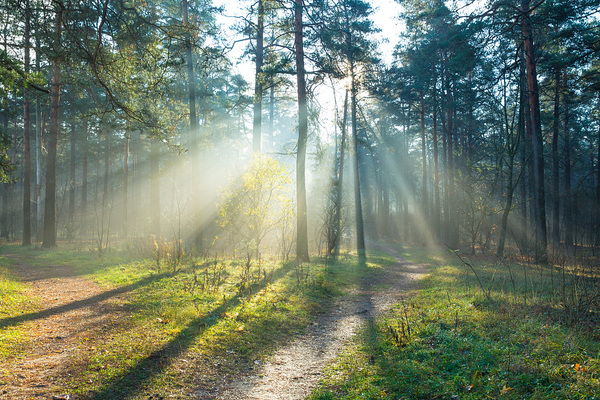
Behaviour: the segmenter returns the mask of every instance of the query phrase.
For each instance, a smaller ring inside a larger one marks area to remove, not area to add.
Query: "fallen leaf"
[[[513,390],[515,390],[511,387],[507,387],[509,386],[504,385],[500,392],[500,395],[504,395],[508,393]]]

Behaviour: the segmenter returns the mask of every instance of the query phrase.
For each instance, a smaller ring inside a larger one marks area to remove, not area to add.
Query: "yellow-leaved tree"
[[[289,248],[289,244],[292,240],[290,232],[294,229],[288,225],[293,221],[294,207],[292,198],[290,173],[286,167],[276,159],[257,153],[253,157],[247,169],[239,178],[231,180],[223,192],[223,199],[220,205],[218,214],[220,226],[224,229],[230,241],[240,250],[245,251],[249,257],[259,258],[261,245],[278,243],[280,249]],[[289,243],[281,243],[282,240]]]

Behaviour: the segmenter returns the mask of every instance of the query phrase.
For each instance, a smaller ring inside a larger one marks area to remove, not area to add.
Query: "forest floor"
[[[34,300],[33,311],[23,310],[18,313],[0,313],[0,329],[18,327],[25,332],[26,338],[4,359],[0,369],[0,399],[90,399],[111,398],[111,392],[90,390],[83,394],[74,394],[73,381],[87,376],[79,370],[82,358],[88,357],[85,368],[90,368],[99,353],[108,353],[111,349],[102,349],[102,343],[110,343],[130,322],[134,312],[131,301],[135,287],[123,285],[112,288],[97,283],[82,271],[69,265],[29,264],[29,256],[18,252],[2,256],[13,264],[9,272],[28,288],[21,293]],[[334,304],[322,307],[307,328],[284,334],[277,349],[269,356],[249,362],[250,367],[238,368],[217,364],[216,376],[194,378],[195,388],[187,387],[169,394],[167,390],[162,390],[160,395],[143,395],[147,398],[244,399],[304,399],[316,387],[324,367],[339,354],[360,327],[407,296],[414,287],[413,281],[427,272],[427,266],[412,264],[390,247],[377,246],[377,249],[393,256],[397,262],[386,266],[371,277],[364,275],[356,285],[351,285],[338,296],[332,297]],[[185,363],[177,362],[178,373],[185,375],[189,373],[202,374],[206,367],[185,369]],[[99,361],[97,369],[110,368]],[[87,382],[91,388],[95,383],[93,378]],[[125,391],[128,396],[142,396]],[[232,363],[240,360],[231,356]],[[194,358],[184,354],[183,358]],[[154,352],[147,359],[153,359]]]
[[[158,400],[162,399],[231,400],[249,399],[376,400],[434,398],[445,399],[597,399],[600,392],[600,289],[597,259],[582,258],[570,264],[538,266],[515,259],[507,262],[479,254],[462,263],[454,252],[414,246],[397,247],[372,244],[366,265],[360,265],[354,255],[345,255],[333,263],[318,258],[304,265],[263,259],[251,265],[240,259],[189,260],[175,268],[126,249],[101,255],[74,244],[50,251],[10,244],[2,246],[0,258],[0,400],[42,399],[47,400]]]
[[[71,399],[76,398],[66,393],[64,383],[70,375],[71,362],[81,350],[81,342],[99,339],[122,318],[122,302],[118,297],[127,295],[120,290],[107,290],[89,279],[78,276],[73,267],[61,265],[33,266],[23,262],[18,256],[8,255],[18,264],[12,270],[21,281],[29,285],[28,297],[36,299],[40,306],[36,312],[28,313],[1,319],[0,326],[5,327],[18,324],[25,325],[28,337],[13,357],[8,357],[0,367],[0,399],[28,399],[32,398]]]
[[[304,399],[309,396],[320,380],[324,367],[335,358],[349,342],[359,328],[407,297],[414,288],[414,281],[427,273],[429,267],[424,264],[414,264],[398,254],[396,250],[388,246],[373,244],[372,246],[393,256],[398,262],[387,267],[383,272],[374,276],[364,278],[358,288],[349,290],[337,299],[334,305],[315,319],[304,333],[288,344],[278,349],[267,362],[258,364],[251,374],[238,375],[228,383],[219,388],[216,398],[224,400],[277,400],[281,399],[294,400]],[[212,393],[207,392],[205,399],[215,398]]]

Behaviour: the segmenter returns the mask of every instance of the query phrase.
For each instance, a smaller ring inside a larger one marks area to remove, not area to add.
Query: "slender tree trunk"
[[[334,222],[335,226],[334,231],[335,238],[334,247],[334,257],[339,256],[339,251],[342,232],[342,223],[341,212],[343,197],[343,183],[344,169],[345,145],[347,126],[348,91],[346,90],[345,98],[344,102],[343,115],[341,123],[341,140],[339,160],[339,166],[335,210],[335,217]]]
[[[360,169],[359,166],[360,162],[359,157],[358,134],[357,123],[357,108],[356,99],[357,91],[353,66],[351,66],[351,107],[352,129],[354,152],[354,177],[355,199],[355,212],[356,224],[357,246],[357,251],[360,265],[366,263],[366,251],[364,235],[364,230],[362,209]]]
[[[447,166],[448,184],[448,244],[452,249],[457,248],[458,242],[456,235],[457,227],[455,226],[457,222],[455,218],[455,200],[454,173],[455,169],[454,162],[454,146],[453,117],[452,96],[450,84],[450,76],[447,70],[446,85],[447,100],[446,119],[446,127],[447,131],[446,135],[447,141],[447,152],[448,162]]]
[[[307,138],[308,130],[308,114],[304,59],[303,36],[303,23],[302,19],[303,15],[304,0],[294,0],[295,52],[297,73],[298,113],[299,124],[298,135],[296,176],[297,196],[297,224],[296,255],[298,261],[309,261],[308,248],[307,205],[306,195],[305,172]]]
[[[31,127],[30,114],[30,89],[25,86],[24,95],[24,122],[23,145],[24,166],[23,195],[23,237],[22,244],[28,247],[31,243],[31,152],[31,144],[30,131]],[[30,15],[31,11],[30,9],[29,0],[25,1],[25,18],[24,41],[24,72],[27,77],[30,71],[30,24],[31,26]]]
[[[552,241],[554,246],[558,246],[560,243],[560,231],[559,227],[560,223],[560,203],[559,166],[559,157],[558,148],[560,119],[560,105],[561,73],[560,69],[556,67],[555,74],[554,110],[553,121],[552,156],[552,183],[553,191],[552,196],[553,206]]]
[[[571,181],[571,149],[570,122],[570,114],[568,98],[565,98],[564,105],[565,109],[564,126],[564,155],[565,159],[564,176],[565,191],[563,220],[565,232],[565,247],[570,248],[574,245],[573,230],[573,203]]]
[[[434,195],[433,218],[433,228],[437,240],[441,239],[440,214],[440,199],[439,176],[439,165],[438,160],[439,156],[438,145],[438,136],[437,113],[437,90],[436,86],[437,82],[434,82],[433,91],[433,108],[432,112],[433,126],[433,135],[432,139],[433,153],[433,181]]]
[[[104,145],[104,164],[103,162],[104,170],[103,188],[102,199],[102,223],[104,224],[106,213],[106,208],[109,202],[109,188],[108,184],[110,175],[109,176],[110,159],[111,145],[110,147],[111,140],[111,136],[110,132],[107,128],[105,132]],[[107,238],[109,234],[107,231]]]
[[[275,103],[275,89],[273,77],[271,75],[270,80],[270,84],[269,107],[269,122],[268,127],[269,131],[268,138],[268,145],[265,151],[269,151],[272,149],[274,138],[274,125]]]
[[[129,186],[129,156],[130,134],[130,124],[128,120],[124,140],[123,168],[124,177],[123,180],[123,238],[127,240],[129,232],[128,208]]]
[[[198,175],[198,168],[197,164],[198,154],[198,130],[199,126],[198,122],[196,106],[196,83],[194,69],[194,63],[192,51],[192,41],[191,36],[188,32],[186,35],[186,60],[188,84],[188,95],[190,127],[190,147],[191,169],[193,178],[195,180]],[[189,22],[188,13],[188,4],[187,0],[182,0],[182,7],[183,23],[186,29],[190,29],[191,26]],[[192,185],[192,190],[196,189],[195,181]],[[195,198],[197,193],[192,193]]]
[[[596,192],[595,196],[596,204],[596,240],[595,242],[596,246],[600,246],[600,127],[598,128],[597,149],[596,174]],[[600,112],[600,90],[598,93],[598,109]]]
[[[422,212],[425,223],[428,219],[429,211],[428,203],[427,172],[427,155],[426,146],[427,148],[425,129],[425,108],[424,95],[422,89],[420,92],[420,115],[421,135],[422,157]]]
[[[448,161],[448,140],[447,127],[445,121],[444,110],[441,110],[440,114],[442,121],[442,152],[443,168],[445,172],[443,175],[443,213],[444,215],[441,232],[441,237],[443,242],[448,243],[449,239],[449,225],[450,221],[449,214],[450,203],[449,198],[449,184]]]
[[[253,104],[253,152],[260,153],[261,149],[262,108],[263,90],[263,78],[264,42],[264,0],[258,0],[256,39],[255,68],[255,90]]]
[[[35,186],[36,206],[36,241],[42,241],[43,220],[44,210],[43,204],[42,189],[43,176],[42,168],[42,137],[44,120],[42,116],[42,107],[39,92],[36,95],[36,146],[35,150],[36,166],[36,182]],[[36,36],[35,40],[36,50],[36,71],[41,73],[41,54],[40,50],[41,44],[41,35],[39,29],[39,23],[36,23]]]
[[[71,125],[70,140],[70,166],[69,189],[69,222],[72,223],[74,222],[75,212],[75,196],[76,156],[76,128],[73,120]]]
[[[89,154],[88,143],[88,120],[84,118],[82,130],[83,135],[82,154],[82,182],[81,205],[81,211],[84,216],[87,211],[87,206],[88,184],[88,158]]]
[[[11,183],[2,183],[2,214],[1,219],[0,234],[4,239],[9,240],[9,192]],[[8,110],[6,104],[4,108],[3,119],[3,134],[5,135],[4,140],[8,141]]]
[[[152,233],[158,238],[160,237],[160,168],[159,164],[160,152],[159,143],[152,139],[151,147],[150,160],[150,216]]]
[[[519,244],[522,249],[527,251],[528,247],[528,201],[527,194],[528,184],[527,186],[529,158],[528,151],[528,140],[525,140],[527,136],[525,131],[526,127],[526,112],[527,108],[525,70],[524,60],[521,56],[521,62],[519,63],[520,73],[519,98],[518,131],[520,147],[520,168],[521,166],[520,193],[521,209],[519,217],[521,232],[519,232]]]
[[[536,252],[535,263],[547,263],[547,239],[544,182],[544,158],[540,115],[539,96],[536,67],[536,63],[530,14],[530,0],[521,0],[521,10],[523,14],[522,21],[523,39],[525,52],[531,121],[534,174],[533,173],[536,197]]]
[[[44,216],[43,247],[48,248],[56,246],[57,229],[56,226],[56,172],[57,142],[59,126],[60,83],[61,61],[60,54],[55,54],[53,61],[50,101],[50,126],[46,148],[48,153],[47,158]],[[55,22],[56,48],[59,53],[61,50],[61,41],[60,36],[61,28],[62,12],[59,8],[56,12]]]

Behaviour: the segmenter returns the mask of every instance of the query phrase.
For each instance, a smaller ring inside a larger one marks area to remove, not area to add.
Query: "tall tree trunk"
[[[197,176],[197,170],[196,161],[198,154],[197,142],[198,130],[198,122],[196,108],[196,87],[192,49],[192,41],[191,36],[188,32],[186,35],[186,60],[188,80],[188,94],[190,125],[190,156],[192,160],[191,166],[192,170],[192,176]],[[188,14],[188,4],[187,0],[182,0],[182,5],[183,23],[186,29],[190,29]]]
[[[427,155],[426,146],[427,148],[425,129],[425,109],[424,94],[422,90],[420,92],[420,117],[421,135],[422,157],[422,212],[425,224],[427,223],[429,214],[428,200],[427,175]]]
[[[9,240],[9,193],[11,184],[7,183],[2,183],[2,212],[1,219],[0,234],[4,239]],[[8,141],[8,118],[9,120],[7,105],[5,105],[3,115],[3,134],[6,136],[2,139]]]
[[[568,98],[565,95],[564,105],[565,109],[564,126],[564,155],[565,159],[564,176],[565,192],[563,221],[565,232],[565,246],[568,248],[572,247],[574,242],[573,233],[573,203],[571,181],[571,148],[570,125],[570,114]],[[565,78],[565,85],[566,83],[566,76]]]
[[[552,198],[553,206],[552,241],[554,246],[558,246],[560,243],[560,205],[559,166],[559,157],[558,148],[560,119],[560,100],[561,78],[561,72],[559,68],[555,68],[555,82],[554,102],[553,125],[552,152],[552,185],[553,189]]]
[[[35,200],[36,208],[36,241],[42,241],[43,216],[44,214],[42,191],[43,172],[42,171],[42,137],[44,120],[42,116],[42,107],[39,93],[36,93],[36,146],[35,150],[36,168]],[[39,49],[41,48],[41,37],[39,23],[36,23],[36,33],[35,37],[36,55],[36,72],[41,73],[41,53]]]
[[[150,216],[152,233],[158,238],[160,237],[160,168],[159,164],[160,152],[159,144],[156,140],[152,140],[151,146],[150,161]]]
[[[308,244],[307,208],[305,174],[306,162],[306,152],[308,128],[308,114],[304,59],[303,36],[303,23],[302,19],[303,15],[304,0],[294,0],[295,53],[297,73],[298,117],[299,121],[298,134],[296,173],[297,207],[297,225],[296,254],[298,261],[309,261]]]
[[[23,195],[23,237],[22,244],[28,247],[31,243],[31,152],[31,144],[30,131],[31,127],[30,114],[30,89],[25,86],[24,95],[24,122],[23,145],[24,166]],[[30,27],[31,23],[30,18],[31,11],[30,9],[29,0],[25,1],[25,19],[24,42],[24,71],[27,78],[30,71]]]
[[[272,149],[274,138],[274,125],[275,103],[275,89],[273,77],[271,75],[270,80],[270,84],[269,107],[269,116],[268,131],[269,129],[268,138],[268,145],[265,151],[269,151]]]
[[[88,182],[88,164],[89,158],[88,129],[89,127],[87,119],[84,119],[83,123],[82,132],[82,176],[81,178],[82,182],[81,205],[81,211],[84,216],[87,211]]]
[[[75,197],[76,155],[76,128],[74,122],[72,120],[70,135],[70,166],[69,189],[69,222],[72,223],[74,222],[75,212]]]
[[[513,199],[515,186],[513,185],[514,167],[514,162],[515,154],[513,151],[509,156],[508,164],[507,166],[508,170],[508,174],[506,184],[507,196],[501,222],[500,235],[496,256],[500,258],[503,256],[507,231],[508,219],[512,206]]]
[[[529,159],[528,150],[528,141],[529,135],[526,135],[527,102],[526,93],[525,66],[524,60],[521,56],[521,62],[519,63],[520,73],[519,98],[518,131],[520,147],[520,165],[521,169],[520,190],[520,202],[521,208],[519,216],[519,225],[521,229],[518,240],[520,248],[527,251],[528,247],[528,189],[527,184]]]
[[[333,252],[335,257],[339,256],[339,251],[342,232],[342,223],[341,212],[343,197],[343,182],[344,170],[345,146],[347,126],[348,91],[346,90],[345,98],[344,102],[343,115],[341,123],[341,141],[339,159],[339,167],[337,181],[337,188],[335,208],[334,229],[334,247]]]
[[[440,199],[439,176],[439,165],[438,160],[439,156],[438,145],[438,136],[437,113],[437,90],[436,86],[437,82],[434,82],[433,89],[433,108],[432,112],[433,126],[433,135],[432,139],[433,153],[433,184],[434,194],[433,217],[433,229],[437,240],[441,239],[440,214]]]
[[[200,171],[199,162],[198,136],[199,132],[199,125],[196,106],[196,80],[195,78],[192,40],[192,35],[188,32],[186,35],[186,59],[188,79],[189,117],[190,115],[190,155],[192,178],[192,198],[196,199],[200,197],[199,189],[201,185],[196,181]],[[183,22],[186,29],[191,29],[191,24],[189,23],[188,10],[188,0],[182,0],[182,6]],[[197,217],[198,224],[196,235],[194,239],[197,245],[201,245],[202,241],[202,225],[200,221],[200,216]]]
[[[44,218],[43,247],[48,248],[56,246],[57,229],[56,226],[56,174],[57,144],[59,124],[60,84],[61,60],[60,52],[61,50],[61,29],[62,11],[60,8],[56,11],[55,22],[56,48],[57,54],[54,55],[53,62],[51,86],[50,117],[50,126],[48,134],[47,147],[47,157],[46,180],[45,195]]]
[[[545,202],[544,175],[544,158],[540,114],[539,97],[534,46],[531,22],[530,17],[530,0],[521,0],[522,22],[523,38],[526,62],[528,88],[532,135],[533,161],[534,167],[533,175],[536,195],[536,244],[535,263],[547,263],[547,236]]]
[[[129,188],[129,156],[130,134],[130,123],[128,120],[124,140],[123,168],[124,177],[123,180],[123,238],[127,240],[129,232],[128,206]]]
[[[264,0],[258,0],[256,37],[255,70],[255,90],[253,104],[253,153],[260,153],[261,149],[262,108],[263,90],[263,79],[264,39]]]
[[[600,125],[598,129],[597,148],[596,175],[596,191],[595,195],[596,207],[596,238],[595,242],[596,246],[600,246]],[[600,112],[600,90],[598,93],[598,109]]]
[[[446,109],[446,125],[447,153],[448,161],[447,165],[448,185],[448,244],[452,249],[457,248],[458,244],[458,239],[456,235],[457,229],[456,225],[457,223],[455,213],[455,187],[454,178],[455,174],[454,157],[454,137],[453,114],[452,97],[449,71],[447,69],[446,74],[446,90],[447,100]]]
[[[352,129],[354,152],[354,177],[355,199],[355,212],[356,224],[357,246],[357,251],[360,265],[366,263],[366,251],[364,235],[364,230],[362,209],[360,169],[359,166],[360,162],[359,157],[358,134],[357,123],[357,106],[356,101],[357,91],[353,66],[351,64],[351,107]]]

